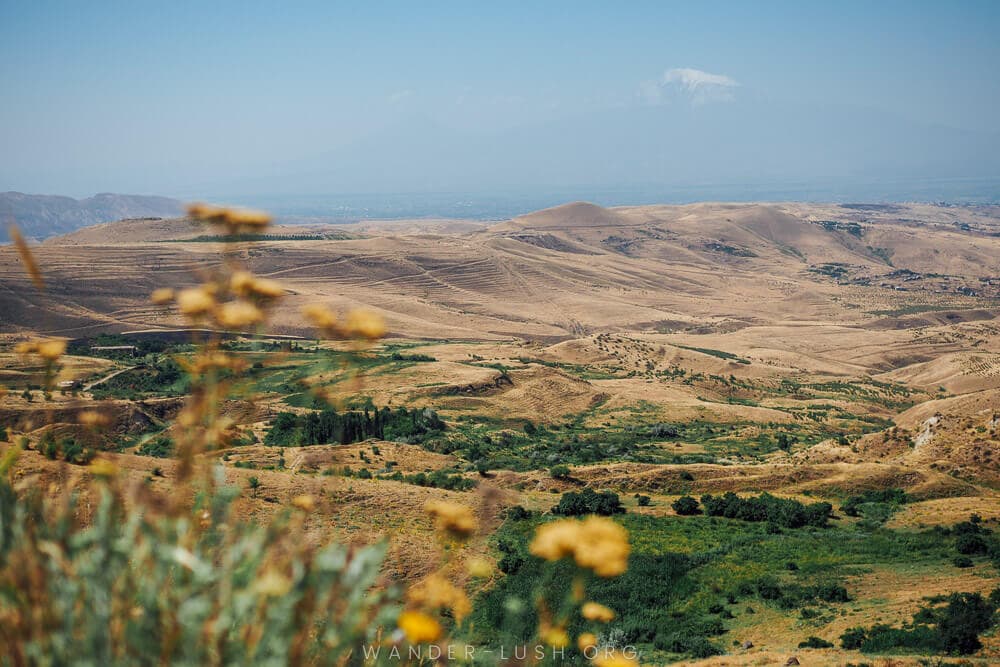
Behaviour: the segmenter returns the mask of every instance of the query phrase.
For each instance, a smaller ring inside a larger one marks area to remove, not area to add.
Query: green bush
[[[815,648],[817,649],[830,648],[834,647],[834,644],[818,637],[813,636],[809,636],[806,640],[799,643],[797,648]]]
[[[701,514],[701,510],[698,502],[695,498],[688,496],[682,496],[673,502],[671,506],[675,513],[679,515],[685,516]]]
[[[565,516],[578,516],[592,514],[608,516],[626,512],[618,495],[610,491],[598,493],[588,487],[580,492],[568,492],[562,495],[558,504],[551,509],[554,514]]]
[[[863,510],[863,505],[868,504],[881,504],[900,505],[908,502],[908,497],[904,490],[897,488],[891,488],[882,490],[869,490],[857,495],[851,496],[842,504],[841,509],[846,515],[854,517],[860,516]]]
[[[570,475],[570,469],[568,465],[562,464],[554,466],[550,469],[550,476],[556,479],[567,479]]]
[[[172,440],[167,436],[160,436],[144,442],[137,450],[137,453],[141,455],[162,458],[166,458],[172,456],[174,451],[174,446]]]

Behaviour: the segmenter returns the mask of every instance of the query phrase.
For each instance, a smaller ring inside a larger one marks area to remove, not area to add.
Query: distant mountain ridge
[[[167,197],[102,193],[82,199],[53,195],[35,195],[16,192],[2,192],[0,199],[0,241],[8,240],[7,229],[10,224],[16,224],[26,236],[40,239],[69,232],[96,224],[128,218],[157,217],[172,217],[181,214],[183,210],[181,202]]]

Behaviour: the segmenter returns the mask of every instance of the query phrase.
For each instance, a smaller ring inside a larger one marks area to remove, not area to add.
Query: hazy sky
[[[268,179],[298,170],[326,174],[325,160],[350,159],[361,149],[387,156],[408,132],[441,133],[456,145],[477,136],[479,156],[497,149],[497,162],[513,163],[498,144],[585,116],[591,134],[639,109],[680,106],[695,116],[743,101],[767,108],[846,109],[918,128],[965,132],[971,145],[995,140],[1000,127],[1000,2],[647,2],[494,2],[490,8],[479,2],[157,2],[0,1],[0,190],[86,195],[100,190],[190,195],[221,189],[267,188]],[[395,189],[439,187],[452,175],[438,160],[477,160],[455,149],[441,157],[422,145],[431,179],[420,180],[421,162],[414,158],[386,166],[385,186]],[[378,191],[382,184],[377,164],[352,175],[349,167],[302,182],[303,192]],[[517,186],[516,176],[476,163],[454,173],[477,173],[458,185],[488,187],[493,177]],[[958,155],[953,175],[993,177],[992,169]],[[556,159],[530,178],[556,180],[562,164]],[[612,178],[598,169],[586,171],[567,163],[583,181]],[[566,161],[606,157],[599,150],[586,158],[567,154]],[[620,181],[643,175],[622,167]],[[277,189],[295,192],[294,178]],[[901,142],[920,141],[921,129]],[[761,120],[762,132],[779,131]]]

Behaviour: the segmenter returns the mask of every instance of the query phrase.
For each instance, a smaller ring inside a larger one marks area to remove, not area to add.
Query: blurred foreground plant
[[[179,462],[167,493],[129,478],[110,458],[99,458],[68,476],[62,488],[40,489],[35,476],[14,476],[21,447],[8,446],[0,459],[0,665],[329,665],[426,664],[447,653],[448,633],[459,633],[472,605],[464,589],[451,580],[462,564],[464,545],[480,533],[479,520],[470,508],[441,500],[426,505],[445,547],[439,570],[405,592],[380,577],[387,542],[361,547],[316,542],[305,527],[316,502],[312,496],[299,496],[260,524],[239,519],[233,507],[242,489],[227,483],[221,461],[207,454],[232,443],[236,426],[224,413],[224,403],[248,364],[221,344],[228,331],[262,327],[285,290],[274,281],[252,275],[227,247],[220,266],[204,273],[200,285],[183,289],[160,288],[151,296],[154,303],[173,307],[203,334],[193,355],[179,359],[191,377],[191,392],[172,429]],[[572,560],[582,573],[613,577],[626,569],[629,549],[626,531],[609,519],[591,518],[584,521],[562,520],[542,527],[532,545],[532,554],[547,561]],[[558,610],[545,607],[541,594],[536,643],[606,667],[636,666],[635,658],[598,650],[596,636],[584,632],[573,645],[566,629],[574,613],[598,624],[615,618],[612,609],[586,601],[582,575]],[[324,337],[352,341],[358,350],[385,335],[385,323],[372,311],[354,310],[342,320],[324,305],[310,305],[302,313]],[[243,233],[265,229],[271,218],[259,212],[195,205],[188,210],[191,218],[218,227],[223,237],[238,243]],[[51,384],[66,341],[36,340],[21,344],[19,352],[40,356]],[[38,266],[21,236],[13,234],[26,267],[39,289],[45,287]],[[463,568],[476,579],[491,576],[490,564],[472,557]],[[107,422],[98,411],[80,411],[80,425],[94,430]],[[564,662],[550,655],[531,652],[526,664]]]

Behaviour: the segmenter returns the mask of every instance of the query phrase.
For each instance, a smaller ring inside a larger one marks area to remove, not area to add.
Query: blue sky
[[[292,174],[302,174],[302,192],[343,192],[442,188],[459,172],[457,187],[518,186],[519,177],[503,144],[518,145],[524,136],[547,136],[542,128],[576,126],[582,141],[597,140],[644,108],[661,107],[733,127],[721,108],[752,103],[758,122],[747,131],[778,132],[768,125],[769,109],[801,109],[796,118],[840,108],[872,117],[871,127],[902,124],[913,129],[898,141],[906,146],[938,131],[968,133],[970,146],[994,141],[1000,128],[1000,2],[541,2],[525,3],[169,2],[60,2],[0,0],[0,189],[85,195],[97,191],[135,191],[182,195],[267,188],[272,180],[277,191],[297,191]],[[563,166],[550,148],[530,157],[547,165],[520,180],[572,184],[571,171],[580,182],[677,181],[679,170],[643,171],[659,155],[635,146],[626,160],[610,145],[585,157],[568,153]],[[758,171],[748,161],[761,148],[748,146],[733,155],[720,151],[725,180],[749,178]],[[945,176],[994,177],[994,163],[959,153]],[[393,161],[402,135],[438,136],[451,147],[435,157],[432,143],[403,147],[426,154]],[[886,159],[870,163],[881,178],[892,178],[896,162]],[[350,167],[362,150],[374,162],[353,174]],[[706,159],[695,180],[712,180],[712,162]],[[601,171],[605,157],[623,161],[617,172]],[[848,178],[844,169],[816,173],[815,178]],[[468,167],[456,173],[443,160],[469,161]],[[478,145],[478,158],[456,148],[471,143]],[[580,170],[580,159],[595,161],[594,170]],[[806,159],[785,146],[789,162]],[[748,160],[744,170],[733,169],[732,160]],[[670,142],[658,147],[669,160]]]

